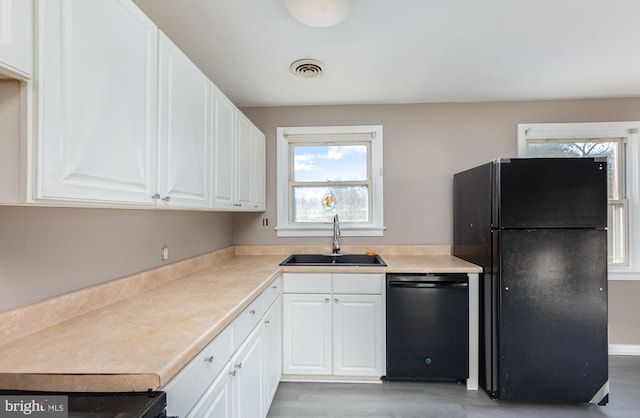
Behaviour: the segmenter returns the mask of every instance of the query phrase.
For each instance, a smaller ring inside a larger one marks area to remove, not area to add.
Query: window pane
[[[295,164],[293,175],[293,181],[298,182],[354,181],[360,181],[368,179],[367,154],[367,145],[293,145]]]
[[[608,262],[620,264],[625,262],[624,247],[625,249],[625,237],[621,231],[624,231],[625,219],[625,208],[623,203],[610,203],[608,206]]]
[[[367,186],[344,186],[332,187],[330,191],[326,186],[317,187],[301,186],[293,186],[293,195],[294,198],[292,212],[293,222],[331,222],[336,212],[339,216],[341,222],[369,222],[369,191]],[[331,204],[326,204],[329,199]],[[330,199],[332,195],[335,199]]]
[[[597,140],[599,141],[571,142],[564,142],[556,141],[540,142],[528,141],[527,146],[527,157],[534,157],[606,157],[608,164],[608,199],[617,199],[624,197],[621,193],[620,179],[618,173],[618,159],[619,151],[618,149],[620,142],[613,140],[609,141],[605,140]]]

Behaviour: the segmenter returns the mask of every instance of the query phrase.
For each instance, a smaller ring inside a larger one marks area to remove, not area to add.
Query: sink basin
[[[293,254],[280,263],[281,266],[386,266],[386,264],[379,255],[353,254]]]

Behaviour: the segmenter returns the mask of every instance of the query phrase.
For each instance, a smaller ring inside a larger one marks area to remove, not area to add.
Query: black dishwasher
[[[466,274],[451,273],[435,274],[390,274],[386,275],[386,312],[387,380],[413,380],[462,381],[468,378],[469,313],[468,278]]]

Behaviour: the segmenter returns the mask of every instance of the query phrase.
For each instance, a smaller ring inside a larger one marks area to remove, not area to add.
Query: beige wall
[[[0,311],[8,310],[66,292],[135,273],[232,245],[232,215],[224,213],[172,211],[19,207],[0,206]],[[169,261],[163,262],[160,258],[161,248],[165,243],[169,248]]]
[[[385,156],[385,222],[388,229],[384,238],[368,239],[343,238],[343,243],[451,244],[451,176],[455,172],[501,156],[513,156],[515,152],[515,124],[520,123],[640,120],[640,99],[457,104],[259,108],[243,109],[246,113],[267,136],[267,209],[265,214],[237,214],[178,211],[42,208],[0,206],[0,312],[65,292],[160,266],[160,248],[165,243],[170,247],[170,263],[234,244],[274,244],[319,243],[330,245],[327,239],[277,239],[273,227],[262,228],[261,217],[268,216],[272,227],[276,220],[275,195],[275,130],[276,126],[376,124],[384,124]],[[640,315],[640,281],[634,282],[612,282],[610,286],[611,342],[615,344],[640,344],[640,329],[635,322]]]
[[[328,238],[277,238],[274,229],[261,227],[261,217],[269,217],[271,227],[276,224],[276,126],[308,126],[381,124],[384,128],[384,204],[386,232],[382,238],[342,238],[342,244],[452,244],[452,176],[455,172],[487,162],[498,157],[512,157],[516,155],[516,127],[517,123],[555,122],[640,121],[640,98],[625,99],[561,101],[426,104],[406,105],[373,105],[297,107],[247,108],[241,109],[267,136],[267,211],[263,214],[239,214],[234,216],[234,243],[239,244],[288,244],[317,243],[331,245]],[[640,344],[640,329],[635,322],[640,315],[640,281],[634,282],[610,282],[611,342],[615,344]]]

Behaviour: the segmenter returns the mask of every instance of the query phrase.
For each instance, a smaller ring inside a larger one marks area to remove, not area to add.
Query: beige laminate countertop
[[[220,332],[282,272],[313,272],[327,269],[314,267],[282,267],[278,265],[285,257],[281,255],[236,255],[192,272],[187,272],[164,282],[159,286],[64,320],[0,345],[0,389],[67,391],[142,391],[163,386]],[[457,258],[445,255],[411,256],[381,254],[388,267],[332,267],[331,272],[481,272],[480,268]]]

